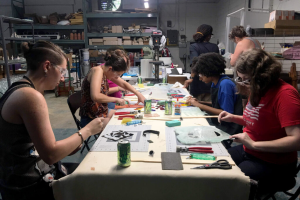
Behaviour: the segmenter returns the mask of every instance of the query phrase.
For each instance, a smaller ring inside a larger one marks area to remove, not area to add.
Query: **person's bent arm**
[[[217,109],[210,106],[204,105],[200,103],[194,98],[189,98],[187,101],[187,103],[200,108],[202,110],[214,115],[218,115],[224,110],[220,109]]]
[[[103,76],[103,69],[98,67],[94,67],[96,68],[92,68],[90,76],[90,91],[91,99],[95,102],[101,103],[118,102],[120,98],[110,97],[101,93],[101,84]]]
[[[263,152],[269,152],[280,153],[298,151],[300,150],[300,125],[297,125],[293,126],[285,127],[285,129],[287,136],[282,138],[270,141],[254,141],[249,137],[247,133],[243,133],[231,136],[231,137],[236,139],[234,140],[243,144],[249,149],[250,149]]]
[[[34,145],[42,160],[51,165],[57,162],[70,154],[77,148],[82,144],[82,138],[76,133],[65,139],[58,141],[57,142],[50,123],[48,110],[46,101],[42,95],[31,88],[26,88],[26,91],[22,94],[19,95],[19,99],[25,106],[20,106],[20,109],[18,109],[18,114],[23,121],[24,124]],[[102,131],[103,126],[102,119],[99,118],[95,119],[86,126],[80,130],[84,140],[86,140],[90,136],[98,133]]]
[[[231,55],[231,59],[230,62],[231,66],[234,66],[235,65],[238,58],[243,52],[245,49],[243,45],[243,44],[242,40],[241,42],[237,43],[234,53],[234,54]]]
[[[109,95],[114,93],[120,91],[118,85],[117,87],[113,87],[109,88],[108,95],[109,93]]]
[[[219,123],[221,123],[221,121],[227,122],[231,122],[244,126],[246,126],[246,124],[244,120],[243,121],[243,116],[235,115],[232,114],[225,111],[223,111],[219,114],[218,119]]]
[[[131,85],[127,82],[120,78],[112,78],[111,81],[118,85],[126,90],[127,90],[135,94],[138,98],[138,104],[139,102],[144,103],[144,101],[147,99]]]

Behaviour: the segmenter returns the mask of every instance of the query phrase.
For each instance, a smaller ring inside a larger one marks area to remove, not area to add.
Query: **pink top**
[[[111,97],[121,98],[122,96],[121,91],[119,91],[114,93],[107,95]],[[109,88],[117,87],[118,85],[108,79],[107,78],[108,85],[109,83]]]

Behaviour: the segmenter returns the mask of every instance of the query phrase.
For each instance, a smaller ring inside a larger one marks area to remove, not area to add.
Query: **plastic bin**
[[[135,74],[139,75],[139,67],[137,66],[133,66],[135,67],[130,67],[129,71],[127,72],[130,74]]]

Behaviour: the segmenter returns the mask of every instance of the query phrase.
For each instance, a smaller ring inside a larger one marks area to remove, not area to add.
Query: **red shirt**
[[[255,141],[269,141],[279,139],[287,136],[285,131],[285,127],[291,126],[295,125],[300,124],[300,96],[296,89],[290,85],[279,79],[278,83],[268,90],[266,94],[261,99],[258,106],[254,107],[248,102],[245,109],[243,114],[243,118],[246,123],[246,127],[244,128],[244,132],[247,132],[250,138]],[[244,145],[244,151],[260,159],[271,163],[278,164],[286,164],[295,162],[297,159],[297,152],[278,153],[266,152],[261,152],[253,150],[247,149]]]

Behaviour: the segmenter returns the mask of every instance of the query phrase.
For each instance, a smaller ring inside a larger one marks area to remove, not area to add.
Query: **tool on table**
[[[207,153],[213,153],[212,148],[210,147],[188,147],[190,148],[186,147],[176,147],[176,152],[192,152]]]
[[[132,120],[132,118],[125,117],[127,118],[123,118],[121,124],[126,124],[127,122],[131,122]]]
[[[115,112],[115,115],[120,115],[133,114],[137,114],[141,112],[142,111],[132,111],[128,112]]]
[[[126,124],[127,126],[132,125],[138,124],[142,124],[143,123],[142,120],[134,120],[130,122],[127,122]]]
[[[129,115],[123,115],[125,116],[120,116],[119,115],[118,120],[123,120],[123,118],[127,118],[138,119],[143,119],[143,116],[141,115],[131,115],[133,116]]]
[[[174,98],[184,98],[185,96],[186,95],[178,94],[172,94],[170,95]]]
[[[187,159],[192,159],[207,160],[215,160],[216,158],[216,157],[211,155],[199,153],[191,153]]]
[[[117,131],[114,131],[108,134],[105,134],[101,136],[111,140],[115,141],[119,141],[118,140],[133,136],[134,135],[133,133],[129,133],[125,131],[121,130]]]
[[[135,94],[125,94],[125,96],[135,96]]]
[[[232,167],[227,160],[223,159],[222,159],[220,160],[219,160],[213,163],[209,164],[207,164],[200,166],[192,168],[190,169],[210,169],[214,168],[223,169],[232,169]]]
[[[130,108],[141,108],[145,107],[142,105],[126,105],[124,106],[115,106],[115,109]]]
[[[159,133],[159,131],[151,130],[147,130],[143,131],[143,136],[146,136],[146,133],[150,133],[157,134],[159,136],[160,131]]]
[[[181,125],[181,122],[177,120],[172,120],[174,121],[166,121],[166,124],[165,122],[166,126],[170,127],[179,126]]]

